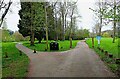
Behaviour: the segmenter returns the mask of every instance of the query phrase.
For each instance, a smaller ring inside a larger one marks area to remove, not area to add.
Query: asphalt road
[[[98,55],[92,50],[89,48],[87,44],[83,41],[80,42],[79,41],[75,49],[70,50],[63,52],[38,52],[35,54],[34,55],[33,50],[29,49],[21,44],[17,44],[16,47],[20,50],[27,54],[30,59],[30,63],[29,68],[28,77],[113,77],[115,76],[114,73],[111,72],[100,59]]]

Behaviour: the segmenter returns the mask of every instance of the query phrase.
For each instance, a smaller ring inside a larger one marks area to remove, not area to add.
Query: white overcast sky
[[[78,11],[81,16],[82,16],[81,21],[82,22],[77,23],[78,27],[81,28],[81,27],[85,29],[89,29],[91,32],[93,25],[94,27],[93,13],[89,8],[94,8],[94,4],[95,0],[78,0],[77,4],[78,8]],[[19,2],[19,0],[13,0],[14,2],[11,7],[12,13],[10,11],[6,16],[6,20],[8,29],[12,30],[13,31],[17,31],[18,29],[17,25],[19,21],[20,17],[19,19],[18,11],[20,10],[20,5],[16,5],[18,4],[15,2]],[[102,30],[112,29],[111,28],[111,27],[103,27]]]

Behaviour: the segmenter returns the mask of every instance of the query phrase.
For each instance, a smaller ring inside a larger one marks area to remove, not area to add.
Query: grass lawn
[[[105,50],[114,55],[114,57],[118,57],[118,38],[115,43],[112,43],[112,38],[101,38],[100,47],[101,48]],[[87,43],[91,49],[92,47],[92,39],[91,38],[87,40]],[[98,46],[98,42],[96,38],[93,40],[95,40],[94,45],[96,49]]]
[[[27,74],[27,70],[29,62],[29,61],[28,57],[24,54],[23,53],[21,57],[18,50],[15,46],[16,44],[12,42],[8,42],[6,43],[2,43],[2,77],[25,77]],[[5,52],[9,53],[8,54],[8,58],[5,58]]]
[[[0,40],[0,79],[2,76],[2,44]]]
[[[118,40],[117,38],[115,43],[112,43],[112,38],[101,38],[100,47],[101,48],[105,50],[105,51],[109,51],[107,52],[113,54],[113,59],[106,56],[104,53],[97,49],[98,45],[97,39],[95,37],[94,42],[94,49],[98,54],[99,56],[100,54],[100,58],[104,61],[105,61],[109,68],[114,72],[116,72],[118,68],[118,66],[119,65],[115,64],[115,62],[114,58],[118,58]],[[92,39],[90,38],[86,41],[90,48],[92,48]]]
[[[35,42],[35,46],[30,46],[30,44],[28,40],[27,42],[23,42],[23,45],[31,49],[36,49],[38,51],[45,51],[46,45],[46,41],[42,41],[40,44],[36,42],[39,42],[37,41]],[[70,50],[70,41],[68,40],[64,40],[66,41],[58,41],[59,45],[59,51],[63,51]],[[72,43],[72,47],[73,49],[76,45],[78,41],[81,41],[79,40],[73,40]],[[53,42],[51,41],[47,42],[49,43],[49,47],[48,51],[50,52],[50,42]]]

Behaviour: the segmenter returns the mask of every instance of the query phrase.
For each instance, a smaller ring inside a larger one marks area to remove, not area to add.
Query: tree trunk
[[[116,27],[116,17],[115,19],[116,13],[116,0],[114,0],[114,20],[113,33],[113,43],[115,43],[115,39]]]
[[[71,18],[71,22],[70,31],[70,48],[72,48],[72,32],[73,22],[73,18],[74,8],[72,8],[72,12],[70,18]]]
[[[104,3],[99,0],[100,5],[99,3],[100,15],[100,22],[99,27],[99,31],[98,35],[101,36],[102,23],[103,17],[102,19],[103,14],[102,11],[103,7],[102,6],[103,4]]]
[[[116,29],[116,22],[114,20],[114,24],[113,33],[113,43],[115,43],[115,39]]]
[[[55,40],[58,40],[58,36],[57,27],[57,22],[58,24],[57,19],[57,14],[55,12],[55,19],[54,21],[55,23],[54,22],[55,28],[54,32],[55,30]],[[56,12],[56,9],[55,10]]]
[[[73,12],[71,16],[71,21],[70,32],[70,48],[72,48],[72,20],[73,22],[72,18]]]
[[[92,37],[92,46],[94,49],[94,37]]]
[[[103,13],[100,14],[100,19],[99,30],[99,34],[97,35],[101,36],[101,32],[102,26],[102,19]],[[102,9],[100,5],[99,4],[100,11],[100,13]],[[102,4],[101,3],[101,5],[102,5]]]
[[[64,35],[64,7],[62,5],[62,40],[65,40]]]
[[[70,38],[70,48],[72,48],[72,38]]]
[[[99,27],[99,31],[98,35],[101,36],[101,32],[102,26],[102,16],[100,16],[100,22]]]
[[[45,18],[46,24],[45,22],[46,30],[46,48],[48,51],[48,28],[47,24],[48,26],[47,20],[47,16],[46,5],[45,6]]]
[[[46,49],[48,49],[48,28],[46,26]]]
[[[67,17],[67,14],[65,14],[65,23],[64,34],[64,38],[65,40],[65,36],[67,24],[67,19],[66,21]]]
[[[62,15],[60,15],[60,27],[61,25],[60,30],[60,41],[62,41]]]
[[[35,45],[34,44],[34,32],[31,32],[31,46]]]

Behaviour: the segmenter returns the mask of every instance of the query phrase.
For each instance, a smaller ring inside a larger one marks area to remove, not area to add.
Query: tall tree
[[[65,40],[65,34],[67,26],[67,18],[69,17],[67,17],[69,13],[68,9],[69,11],[71,7],[70,3],[71,5],[71,3],[66,0],[62,1],[64,2],[60,2],[60,12],[62,25],[61,27],[62,31],[61,34],[62,32],[62,40]]]
[[[105,25],[105,21],[104,14],[106,14],[107,6],[106,5],[106,1],[104,0],[97,0],[95,4],[96,4],[96,9],[89,8],[95,13],[96,17],[97,15],[96,19],[100,19],[98,20],[99,22],[98,21],[99,26],[99,31],[98,35],[101,36],[101,30],[104,25]]]
[[[113,21],[114,19],[113,26],[114,29],[112,30],[114,30],[113,33],[114,31],[113,36],[113,43],[115,43],[115,39],[116,29],[116,0],[114,0],[114,16]]]
[[[44,3],[44,7],[45,15],[45,25],[46,37],[46,48],[48,51],[48,23],[47,20],[48,22],[47,17],[47,10],[48,4],[46,3]]]
[[[74,3],[70,3],[70,37],[69,35],[70,43],[70,48],[72,48],[72,37],[73,29],[72,31],[73,26],[73,22],[74,14],[76,10],[77,6],[76,8],[76,3],[78,2],[72,2]]]
[[[7,2],[6,4],[4,0],[0,0],[0,14],[1,12],[0,20],[0,27],[1,27],[5,17],[8,12],[10,7],[12,3],[12,2],[13,1],[9,0],[8,4]],[[3,11],[5,12],[2,13],[2,11]],[[5,9],[3,10],[1,9]]]
[[[55,29],[54,19],[55,21],[54,17],[54,13],[53,9],[54,9],[52,5],[49,3],[48,5],[47,12],[47,16],[48,22],[47,20],[48,24],[48,39],[53,40],[54,40],[55,33],[54,29]]]
[[[115,43],[116,29],[117,24],[120,20],[119,12],[120,14],[119,10],[120,6],[120,1],[118,0],[113,0],[111,1],[107,1],[107,5],[108,7],[107,11],[104,16],[106,18],[110,21],[108,22],[113,22],[113,41],[111,42]]]
[[[57,13],[58,15],[57,3],[59,2],[55,1],[57,2],[53,2],[52,4],[54,16],[54,31],[55,35],[54,36],[54,40],[58,40],[58,31],[57,33],[58,20]]]
[[[44,28],[44,24],[45,20],[44,15],[44,4],[43,3],[35,2],[21,2],[21,11],[20,9],[19,13],[21,20],[19,22],[18,29],[19,27],[19,32],[25,37],[26,36],[30,36],[31,45],[34,45],[34,42],[35,36],[40,42],[44,34],[43,33],[45,32],[42,32]]]

